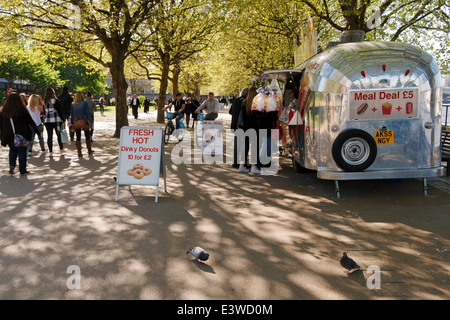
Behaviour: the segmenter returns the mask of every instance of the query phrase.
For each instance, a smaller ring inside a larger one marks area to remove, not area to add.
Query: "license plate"
[[[374,136],[375,140],[377,145],[393,145],[394,143],[394,131],[375,131]]]

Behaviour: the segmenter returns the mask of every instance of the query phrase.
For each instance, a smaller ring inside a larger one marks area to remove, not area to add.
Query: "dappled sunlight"
[[[341,292],[341,290],[337,290],[330,285],[328,281],[314,272],[307,270],[302,270],[288,275],[288,279],[300,288],[308,292],[311,297],[315,299],[330,300],[340,300],[349,299],[349,297],[345,295],[345,292]]]
[[[25,178],[9,176],[4,169],[0,177],[0,199],[2,203],[0,218],[0,297],[7,299],[383,299],[421,298],[441,299],[449,296],[450,247],[447,218],[448,194],[430,187],[430,196],[426,198],[421,194],[420,183],[413,180],[397,184],[378,182],[349,181],[341,184],[342,199],[336,199],[333,182],[316,179],[315,173],[295,174],[287,156],[280,157],[280,171],[274,176],[240,174],[228,164],[173,164],[170,156],[174,141],[166,147],[167,179],[168,194],[160,181],[159,202],[155,203],[156,188],[152,186],[120,186],[119,201],[114,202],[117,167],[118,140],[110,138],[109,125],[98,123],[94,157],[77,158],[73,145],[67,145],[68,153],[62,158],[33,157],[28,164],[33,173]],[[362,271],[346,276],[338,262],[344,250],[362,266]],[[381,290],[369,290],[366,285],[370,265],[380,266],[383,281]],[[69,265],[78,265],[81,271],[81,290],[68,290],[66,283],[70,275],[66,271]],[[197,244],[210,253],[210,259],[201,264],[185,251]],[[139,125],[154,125],[154,116],[140,118]],[[7,152],[2,152],[1,161],[7,164]]]

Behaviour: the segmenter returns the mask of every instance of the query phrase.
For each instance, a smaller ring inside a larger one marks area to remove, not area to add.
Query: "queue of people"
[[[260,174],[262,167],[270,166],[270,164],[262,163],[261,158],[270,159],[272,151],[271,140],[271,130],[276,128],[276,123],[278,119],[278,111],[267,112],[263,112],[252,110],[253,101],[257,94],[257,87],[251,87],[243,90],[238,98],[234,100],[230,108],[229,113],[232,117],[231,125],[231,129],[236,130],[241,129],[246,133],[242,142],[235,136],[234,141],[234,154],[233,167],[238,169],[239,173],[246,173],[250,172],[254,174]],[[260,133],[266,129],[267,135],[263,136]],[[249,129],[255,134],[249,134]]]
[[[235,130],[242,129],[245,133],[243,142],[235,136],[234,141],[234,148],[233,167],[238,169],[239,173],[246,173],[261,174],[261,167],[270,167],[270,161],[272,153],[272,130],[277,128],[277,122],[279,118],[279,111],[263,112],[252,109],[253,102],[258,93],[256,87],[253,87],[244,89],[238,98],[234,99],[228,112],[232,116],[231,123],[231,129]],[[208,98],[200,104],[195,96],[192,98],[183,98],[182,94],[178,93],[173,101],[170,100],[164,110],[171,109],[173,106],[176,116],[176,127],[178,130],[180,121],[186,116],[186,126],[189,127],[191,115],[195,122],[199,113],[206,112],[205,119],[212,121],[217,119],[220,109],[219,100],[215,97],[213,92],[209,92]],[[251,129],[255,134],[248,134]],[[261,132],[266,132],[267,134],[261,136]],[[269,163],[264,163],[263,159],[269,161]]]
[[[270,162],[272,151],[272,130],[277,128],[277,123],[279,116],[279,111],[263,112],[252,109],[253,102],[258,93],[256,87],[251,87],[243,90],[238,98],[233,99],[229,112],[232,117],[231,122],[231,129],[235,130],[242,129],[245,133],[243,142],[235,136],[234,141],[234,148],[233,167],[238,169],[239,173],[246,173],[261,174],[261,167],[270,167]],[[185,117],[187,127],[189,127],[191,116],[195,122],[199,113],[206,112],[204,119],[212,121],[217,119],[220,111],[220,100],[215,97],[213,92],[209,92],[208,98],[200,104],[195,95],[193,98],[183,98],[182,94],[178,93],[173,101],[170,99],[164,110],[171,109],[173,106],[176,116],[176,127],[178,130],[180,121]],[[269,163],[263,163],[262,159],[266,160],[269,159]],[[255,134],[248,134],[251,129]],[[268,133],[263,136],[261,132]]]
[[[53,88],[46,88],[43,98],[36,94],[25,95],[16,93],[9,88],[0,108],[1,146],[9,146],[9,173],[14,174],[18,158],[20,175],[25,175],[30,172],[26,169],[27,156],[33,156],[33,143],[37,135],[42,154],[48,153],[49,157],[53,157],[54,138],[56,134],[58,148],[61,155],[67,152],[63,145],[67,143],[66,124],[69,128],[70,136],[72,141],[76,138],[76,145],[78,156],[82,158],[81,141],[81,131],[84,131],[88,155],[93,155],[92,144],[92,139],[94,120],[93,116],[96,106],[92,98],[92,94],[88,92],[85,100],[83,92],[77,92],[74,99],[69,93],[68,88],[64,88],[58,97]],[[44,126],[47,133],[47,150],[43,136]]]

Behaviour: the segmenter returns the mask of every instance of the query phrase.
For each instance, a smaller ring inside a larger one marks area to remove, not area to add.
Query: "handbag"
[[[80,119],[77,119],[76,112],[75,111],[75,107],[73,107],[75,119],[76,119],[73,123],[72,126],[75,130],[86,129],[88,126],[87,122],[84,118]]]
[[[61,125],[60,131],[61,139],[61,143],[65,144],[66,143],[67,143],[68,138],[65,124],[63,122]]]
[[[29,141],[22,136],[23,135],[17,134],[15,133],[15,129],[14,124],[12,119],[10,119],[11,124],[14,136],[14,146],[17,147],[28,147],[32,145],[32,142]]]

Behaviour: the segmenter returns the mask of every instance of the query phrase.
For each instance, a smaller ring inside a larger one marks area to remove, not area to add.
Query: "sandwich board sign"
[[[202,121],[202,154],[212,156],[223,156],[223,121]]]
[[[116,180],[116,196],[115,201],[118,201],[119,185],[145,185],[156,186],[156,193],[155,202],[158,202],[158,194],[160,175],[163,172],[164,180],[164,186],[167,193],[166,184],[166,176],[164,151],[163,132],[162,128],[152,127],[121,127],[119,151],[117,179]]]

